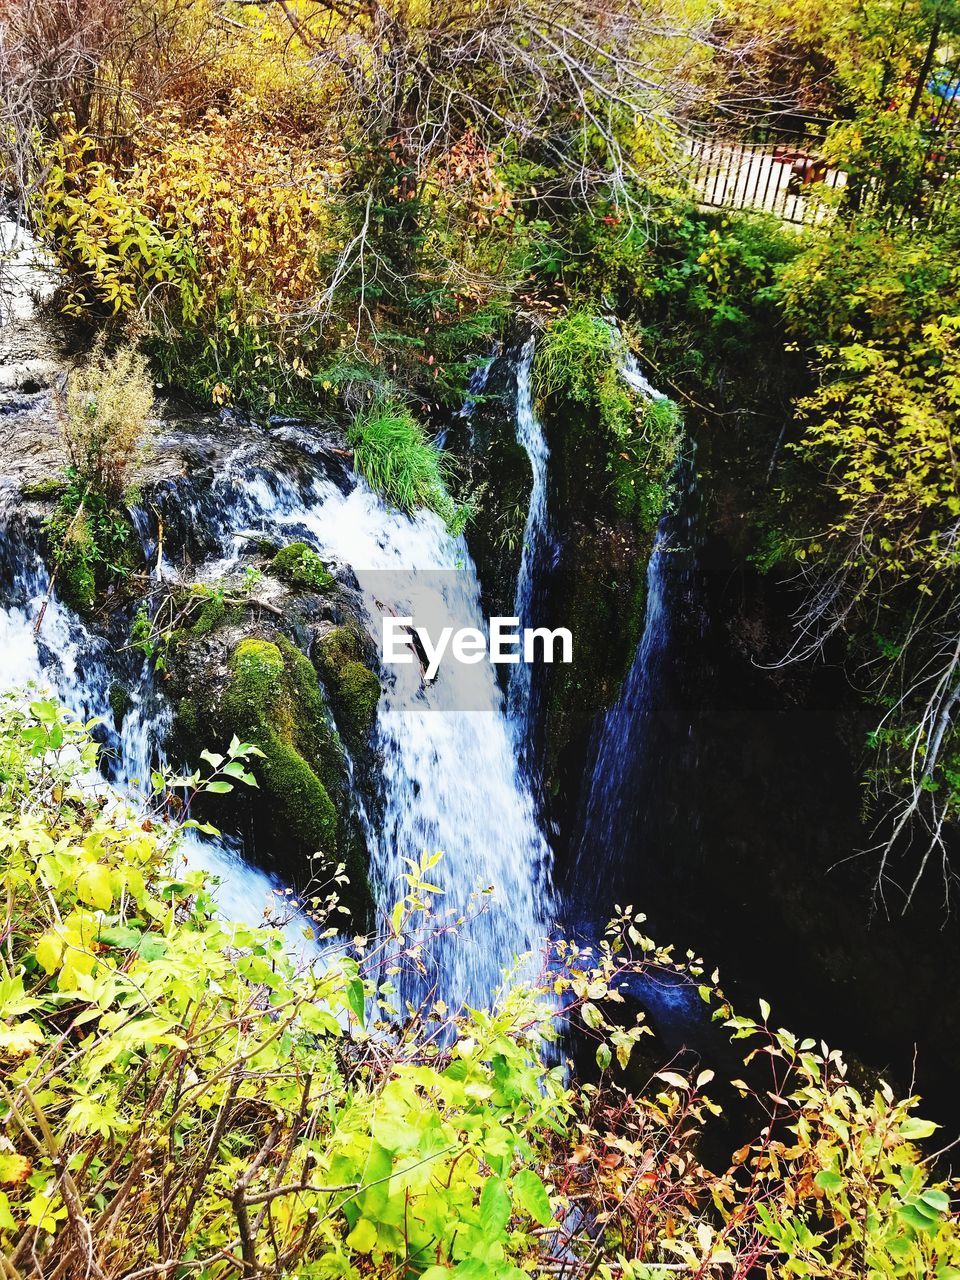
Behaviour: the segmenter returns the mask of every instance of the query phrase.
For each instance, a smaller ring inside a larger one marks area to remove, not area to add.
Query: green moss
[[[679,408],[665,396],[650,400],[628,384],[622,370],[631,352],[623,335],[602,315],[585,308],[574,308],[553,320],[538,343],[534,365],[539,401],[581,406],[581,417],[587,430],[586,449],[599,451],[604,460],[603,489],[610,494],[614,514],[630,518],[642,532],[650,533],[655,529],[669,492],[669,480],[682,438]]]
[[[50,499],[62,497],[67,488],[67,482],[61,477],[49,477],[41,480],[24,484],[21,489],[21,493],[24,498],[31,499]]]
[[[379,679],[363,662],[362,646],[358,637],[350,628],[343,626],[333,629],[320,640],[318,647],[318,664],[330,697],[337,723],[346,741],[354,750],[362,748],[374,721],[381,691]]]
[[[189,628],[192,637],[199,638],[207,634],[216,628],[226,615],[227,610],[221,593],[213,593],[204,601],[196,618]]]
[[[250,538],[248,545],[251,551],[260,556],[272,558],[281,549],[279,543],[271,537],[258,535]]]
[[[188,697],[183,697],[178,702],[176,711],[177,731],[183,738],[190,742],[197,742],[199,735],[200,719],[195,699]]]
[[[249,637],[240,642],[234,651],[230,663],[230,681],[223,697],[223,709],[231,728],[245,728],[271,723],[278,711],[284,672],[283,658],[277,645],[272,642]]]
[[[108,699],[114,719],[115,728],[119,732],[124,718],[131,705],[131,698],[129,690],[123,683],[115,681],[110,686],[108,693]]]
[[[359,639],[353,630],[346,626],[338,626],[326,633],[319,642],[318,650],[324,674],[327,668],[334,669],[349,661],[359,660],[362,651]]]
[[[259,736],[258,744],[265,753],[260,772],[264,789],[282,809],[284,820],[292,836],[313,851],[323,852],[331,862],[337,855],[337,813],[329,794],[317,774],[293,746],[268,729],[262,729],[254,736]]]
[[[358,660],[344,664],[339,671],[338,707],[345,734],[354,740],[363,739],[373,725],[381,692],[380,682],[374,673]]]
[[[330,587],[334,580],[321,559],[305,542],[293,542],[279,551],[273,558],[270,566],[273,573],[293,586],[309,590],[323,591]]]
[[[250,637],[238,643],[230,661],[230,678],[221,703],[226,730],[256,744],[265,754],[253,769],[273,807],[274,824],[279,832],[289,833],[311,852],[320,851],[332,862],[337,856],[338,815],[328,787],[319,775],[329,773],[335,760],[331,736],[325,730],[323,702],[311,663],[283,637],[274,642]]]
[[[83,613],[92,610],[96,601],[96,577],[91,563],[80,547],[64,547],[58,558],[56,580],[56,589],[63,602],[77,611]]]

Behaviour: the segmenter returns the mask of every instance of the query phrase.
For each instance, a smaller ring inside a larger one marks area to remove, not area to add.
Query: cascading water
[[[443,850],[445,857],[430,874],[443,888],[441,931],[424,956],[430,971],[413,995],[432,990],[451,1007],[487,1004],[514,957],[536,947],[549,927],[552,907],[550,851],[537,823],[530,787],[519,765],[510,719],[491,664],[442,664],[435,680],[426,683],[411,651],[409,664],[386,669],[375,731],[378,793],[363,806],[373,886],[385,910],[404,894],[405,859]],[[153,486],[150,508],[131,512],[154,578],[175,583],[216,579],[239,566],[250,531],[308,540],[322,556],[354,569],[370,631],[379,647],[382,618],[391,614],[485,630],[477,574],[465,542],[428,511],[411,517],[392,509],[344,467],[341,454],[322,433],[295,422],[277,423],[269,434],[208,419],[191,425],[179,459]],[[161,758],[172,715],[148,664],[130,652],[119,652],[58,600],[28,521],[21,520],[19,486],[9,480],[0,495],[0,637],[5,657],[0,687],[47,686],[78,716],[103,719],[112,785],[135,798]],[[255,923],[276,882],[242,862],[235,841],[206,841],[189,834],[188,857],[222,877],[218,899],[224,914]],[[521,613],[528,612],[536,540],[544,522],[546,450],[529,401],[532,342],[525,350],[518,381],[518,421],[535,469],[519,598]],[[50,434],[51,406],[41,393],[25,411],[22,397],[0,405],[16,422],[24,411],[36,435]],[[128,691],[129,707],[114,732],[109,692],[119,678]],[[192,568],[187,579],[169,558],[171,544]],[[476,912],[479,916],[461,938],[457,921]],[[16,298],[26,303],[28,286],[16,277]],[[30,319],[30,306],[7,309],[21,319]],[[471,396],[482,388],[486,369],[471,384]],[[170,442],[158,437],[154,451],[162,456]]]
[[[612,866],[629,846],[647,800],[644,778],[654,716],[663,711],[659,697],[675,616],[695,568],[695,474],[691,452],[678,465],[673,504],[660,518],[647,568],[644,630],[617,702],[607,711],[593,739],[588,758],[588,781],[574,841],[573,886],[582,900],[602,884],[609,892]],[[632,359],[623,372],[628,381],[645,395],[657,395]]]
[[[550,541],[547,514],[547,487],[549,450],[544,431],[534,408],[532,388],[532,372],[536,339],[531,336],[523,346],[517,366],[517,393],[516,406],[517,438],[531,464],[532,481],[515,596],[514,612],[523,628],[536,625],[536,591],[543,578],[542,569]],[[512,667],[508,688],[508,712],[520,756],[524,759],[529,749],[534,711],[532,703],[532,666],[522,662]]]
[[[443,930],[424,954],[430,973],[404,993],[412,997],[431,989],[450,1006],[487,1003],[515,957],[537,946],[549,927],[551,912],[550,851],[538,827],[531,792],[518,765],[510,723],[491,665],[442,664],[436,679],[426,684],[417,661],[387,669],[375,732],[379,789],[364,814],[375,894],[384,910],[404,894],[404,859],[443,850],[445,857],[430,875],[444,890],[435,904]],[[250,530],[309,541],[323,557],[352,567],[361,590],[370,632],[379,645],[382,616],[391,614],[443,619],[458,627],[484,628],[476,571],[463,537],[452,537],[439,517],[425,511],[412,518],[390,508],[362,482],[344,472],[331,481],[329,467],[316,462],[317,440],[308,428],[291,423],[272,434],[285,440],[285,458],[265,460],[262,442],[243,440],[217,465],[209,485],[199,494],[181,479],[171,480],[161,506],[186,529],[202,526],[206,557],[192,577],[212,581],[236,566]],[[117,675],[117,655],[51,592],[38,636],[34,626],[50,582],[39,556],[18,542],[4,557],[10,581],[0,619],[8,657],[3,683],[9,687],[31,680],[50,685],[77,714],[110,718],[109,691]],[[125,678],[133,699],[119,734],[111,738],[113,781],[127,791],[149,775],[169,725],[169,709],[145,666]],[[257,919],[274,882],[240,860],[236,844],[190,840],[190,861],[207,866],[223,879],[218,901],[226,914]],[[148,557],[166,580],[180,576],[158,546],[151,520],[136,512]],[[476,913],[478,917],[461,938],[455,921]]]
[[[386,909],[404,892],[405,859],[441,850],[445,856],[429,875],[444,891],[436,905],[444,930],[427,950],[428,977],[408,990],[410,996],[432,989],[452,1007],[487,1002],[514,957],[536,947],[548,928],[551,914],[550,851],[537,824],[531,792],[516,762],[512,731],[491,665],[485,661],[474,666],[441,663],[436,679],[427,683],[412,652],[410,662],[387,669],[375,730],[380,790],[366,819],[372,879],[379,904]],[[362,480],[345,490],[325,478],[316,478],[306,496],[279,476],[236,484],[233,513],[249,526],[307,540],[324,558],[351,565],[362,592],[369,629],[379,648],[383,616],[415,617],[416,621],[484,629],[477,574],[463,537],[452,537],[438,516],[426,511],[411,517],[388,507]],[[463,938],[454,926],[458,918],[481,911]],[[474,894],[492,887],[493,896],[486,904]]]
[[[105,639],[90,631],[80,618],[58,600],[41,557],[28,541],[12,537],[9,522],[0,533],[0,560],[3,588],[0,610],[0,651],[3,655],[0,691],[29,687],[52,691],[67,709],[87,722],[98,717],[105,740],[105,759],[110,784],[138,805],[149,792],[151,771],[164,763],[161,745],[168,733],[171,710],[157,691],[149,666],[130,655],[115,655]],[[277,881],[243,862],[238,843],[228,838],[210,840],[186,831],[180,849],[190,866],[204,868],[221,879],[216,899],[225,918],[253,925],[262,923],[264,908],[276,906]],[[111,688],[123,668],[128,704],[119,732],[112,729]],[[301,923],[290,922],[285,926],[292,950],[301,956],[308,951]],[[9,513],[11,494],[7,493],[4,508]]]

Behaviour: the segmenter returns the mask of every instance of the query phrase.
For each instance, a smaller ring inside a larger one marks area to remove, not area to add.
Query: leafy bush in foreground
[[[425,933],[467,923],[429,915],[431,856],[409,866],[408,890],[379,937],[335,944],[318,894],[297,917],[308,934],[317,926],[331,946],[322,965],[299,969],[275,922],[254,929],[220,920],[203,873],[183,868],[179,852],[193,825],[131,808],[99,783],[90,732],[49,701],[7,698],[0,709],[0,852],[5,902],[0,955],[0,1117],[0,1268],[7,1279],[69,1277],[407,1277],[510,1280],[549,1274],[653,1279],[668,1276],[959,1276],[960,1242],[946,1184],[935,1184],[914,1143],[934,1131],[883,1085],[870,1099],[851,1087],[839,1056],[767,1026],[733,1015],[715,988],[700,989],[736,1036],[753,1041],[746,1081],[731,1082],[764,1111],[763,1126],[721,1175],[706,1170],[696,1152],[704,1126],[720,1108],[706,1093],[711,1071],[690,1078],[668,1066],[631,1092],[614,1080],[613,1056],[625,1068],[645,1024],[619,1025],[627,977],[700,976],[699,964],[679,965],[640,933],[641,916],[621,915],[592,956],[560,943],[541,981],[509,985],[492,1011],[450,1012],[430,997],[418,1008],[395,1009],[393,980],[402,965],[420,966]],[[600,1083],[577,1085],[542,1060],[559,1010],[595,1039]],[[170,786],[214,792],[248,781],[249,746],[235,741],[228,758],[208,754],[212,778],[157,779],[158,805],[171,806]]]

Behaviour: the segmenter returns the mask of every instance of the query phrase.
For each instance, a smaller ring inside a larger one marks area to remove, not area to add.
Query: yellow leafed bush
[[[268,389],[279,378],[289,382],[304,373],[301,354],[315,339],[308,322],[324,289],[324,264],[335,230],[331,199],[334,180],[308,145],[266,135],[253,107],[240,104],[228,113],[210,111],[197,126],[185,131],[175,108],[144,120],[136,158],[128,167],[98,159],[92,142],[80,131],[64,127],[49,149],[49,168],[38,211],[41,230],[56,247],[70,278],[69,308],[78,313],[92,303],[108,314],[135,314],[155,339],[171,338],[159,348],[168,371],[188,372],[186,381],[220,398]]]

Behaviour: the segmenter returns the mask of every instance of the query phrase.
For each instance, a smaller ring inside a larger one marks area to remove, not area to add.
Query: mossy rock
[[[177,734],[186,742],[192,744],[199,744],[200,730],[200,717],[195,699],[185,695],[178,701],[175,714]]]
[[[204,600],[195,619],[189,626],[190,635],[194,638],[199,638],[210,633],[224,620],[227,614],[227,609],[221,594],[213,594]]]
[[[358,848],[349,811],[348,779],[342,747],[330,723],[316,672],[310,660],[284,637],[278,634],[270,639],[246,638],[237,643],[229,661],[228,680],[219,704],[224,731],[256,745],[264,754],[251,765],[269,803],[254,819],[268,828],[273,844],[294,843],[302,855],[321,853],[328,867],[345,861],[350,881],[348,905],[364,911],[370,902],[364,849]]]
[[[254,743],[265,755],[253,768],[266,792],[295,838],[334,861],[336,856],[337,814],[329,793],[303,752],[316,754],[316,726],[310,723],[317,711],[310,693],[320,699],[314,675],[314,690],[304,686],[301,672],[296,671],[295,649],[278,637],[278,642],[249,638],[238,643],[230,661],[229,681],[221,702],[226,730]],[[280,642],[290,649],[286,663]]]
[[[128,687],[120,681],[113,681],[110,686],[108,692],[108,699],[114,721],[115,728],[119,733],[123,721],[132,704],[132,699]]]
[[[543,673],[543,776],[549,792],[562,791],[568,784],[570,767],[577,768],[592,724],[617,698],[643,629],[646,609],[646,573],[656,528],[667,494],[662,482],[650,480],[632,490],[629,504],[615,482],[624,478],[610,469],[605,432],[601,430],[594,405],[559,405],[550,398],[542,407],[546,432],[551,448],[551,509],[564,515],[560,552],[550,580],[550,626],[568,626],[573,636],[573,662],[554,665]]]
[[[92,566],[80,550],[70,551],[65,550],[61,554],[56,569],[56,590],[62,601],[79,613],[89,613],[95,607],[97,596],[97,588],[96,577]]]
[[[642,633],[645,618],[647,562],[651,548],[651,541],[612,537],[608,529],[578,526],[577,535],[564,549],[560,572],[554,575],[551,626],[565,625],[572,634],[572,663],[558,663],[544,669],[543,770],[548,790],[555,791],[565,777],[560,761],[571,744],[582,744],[597,716],[603,713],[618,697]]]
[[[44,523],[48,549],[48,560],[55,575],[55,588],[60,599],[80,613],[90,613],[108,591],[124,591],[130,576],[142,567],[142,548],[134,525],[126,512],[106,505],[102,497],[93,496],[86,507],[67,507],[62,501]]]
[[[292,542],[275,554],[270,564],[270,571],[291,586],[305,590],[318,591],[325,591],[334,583],[333,577],[317,553],[304,542]]]
[[[381,689],[379,678],[363,661],[363,646],[357,634],[346,625],[335,628],[322,637],[317,646],[317,659],[320,672],[330,697],[338,727],[352,750],[362,750],[375,720]]]
[[[61,477],[48,477],[41,480],[27,483],[21,487],[21,495],[27,499],[40,500],[59,499],[67,489],[67,482]]]

